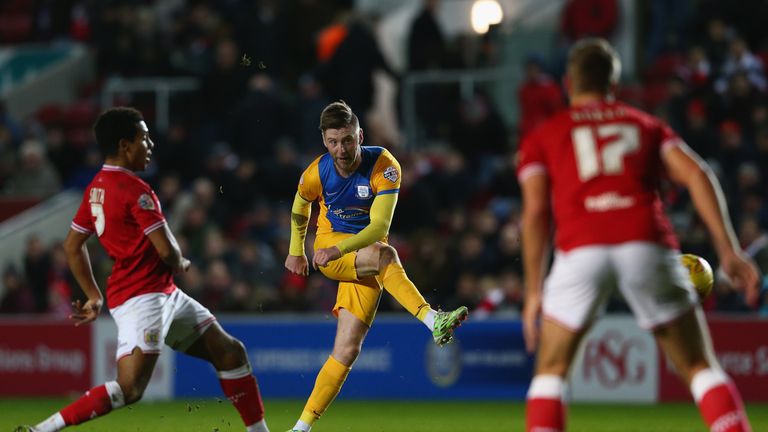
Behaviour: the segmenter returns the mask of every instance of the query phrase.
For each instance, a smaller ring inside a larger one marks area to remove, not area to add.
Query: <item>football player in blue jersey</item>
[[[386,242],[396,205],[401,179],[401,167],[390,152],[381,147],[361,146],[364,136],[357,117],[346,103],[340,101],[329,104],[320,115],[320,128],[324,144],[328,152],[314,160],[302,174],[292,208],[290,251],[284,266],[294,274],[307,275],[309,266],[304,247],[312,201],[318,201],[320,207],[312,265],[327,277],[339,281],[337,299],[333,312],[337,319],[337,332],[332,353],[318,374],[313,391],[293,431],[308,432],[314,423],[326,410],[338,393],[361,349],[362,343],[373,321],[383,287],[406,309],[424,323],[432,332],[435,342],[441,346],[452,341],[454,329],[468,316],[468,310],[463,306],[453,311],[434,311],[407,276],[394,248]]]

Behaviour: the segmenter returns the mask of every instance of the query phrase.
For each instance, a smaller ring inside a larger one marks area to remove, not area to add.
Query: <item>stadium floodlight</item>
[[[488,32],[490,25],[499,24],[503,18],[503,11],[498,1],[494,0],[478,0],[474,2],[471,11],[471,24],[474,31],[479,34],[484,34]]]

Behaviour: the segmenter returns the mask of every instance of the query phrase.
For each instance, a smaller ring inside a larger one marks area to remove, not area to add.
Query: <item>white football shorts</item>
[[[698,303],[697,296],[687,271],[680,262],[678,252],[650,242],[629,242],[616,245],[599,245],[579,247],[566,252],[556,251],[552,268],[545,281],[542,302],[542,312],[544,316],[574,331],[582,330],[593,321],[602,310],[614,287],[618,287],[641,328],[652,329],[664,325],[685,313]]]
[[[164,343],[175,350],[184,351],[215,322],[215,318],[211,312],[194,299],[178,288],[170,294],[158,293],[150,293],[137,296],[110,310],[118,329],[118,345],[116,355],[117,360],[132,353],[135,347],[139,347],[143,353],[160,353]]]

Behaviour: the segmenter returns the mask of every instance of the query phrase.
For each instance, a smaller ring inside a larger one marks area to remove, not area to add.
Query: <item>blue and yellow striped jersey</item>
[[[335,169],[332,156],[328,152],[313,161],[303,173],[298,186],[298,193],[307,201],[319,201],[320,211],[317,224],[317,233],[339,232],[356,234],[370,224],[370,209],[375,197],[380,194],[398,193],[401,181],[401,166],[388,150],[375,146],[361,146],[362,161],[356,172],[347,178],[342,177]]]

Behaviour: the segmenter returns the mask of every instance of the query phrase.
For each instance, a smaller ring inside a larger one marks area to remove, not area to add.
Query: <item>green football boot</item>
[[[436,344],[441,347],[453,340],[453,335],[454,331],[468,316],[468,310],[466,306],[462,306],[453,311],[438,311],[434,323],[433,337]]]

